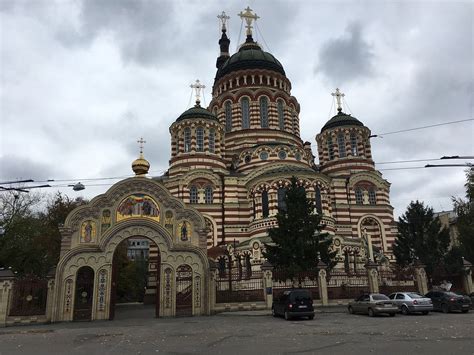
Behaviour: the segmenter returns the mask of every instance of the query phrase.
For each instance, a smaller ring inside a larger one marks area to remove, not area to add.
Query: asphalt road
[[[417,315],[389,317],[381,316],[371,318],[364,315],[350,315],[341,308],[317,314],[314,320],[298,320],[286,321],[281,318],[273,318],[266,312],[242,312],[221,314],[209,317],[154,319],[149,316],[151,312],[117,312],[117,320],[109,321],[78,323],[66,323],[8,328],[0,328],[0,355],[21,354],[102,354],[189,354],[193,353],[218,354],[365,354],[474,354],[474,310],[467,314],[455,313],[451,314],[431,313],[427,316]]]

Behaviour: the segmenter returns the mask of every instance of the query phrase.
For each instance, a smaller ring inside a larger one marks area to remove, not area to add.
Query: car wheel
[[[354,314],[354,311],[352,307],[350,306],[348,307],[348,311],[350,314]]]
[[[375,315],[374,311],[370,308],[368,310],[368,314],[370,317],[374,317]]]
[[[308,316],[309,321],[310,320],[313,320],[314,319],[314,315],[312,315]]]
[[[395,317],[396,314],[394,313],[390,313],[389,316],[391,317]]]
[[[444,313],[448,313],[449,311],[448,305],[446,304],[442,304],[441,307],[442,312]]]
[[[275,310],[272,306],[272,310],[271,310],[273,318],[274,317],[278,316],[277,315],[275,312]]]
[[[285,311],[284,316],[285,320],[290,320],[291,318],[288,313],[289,312]]]
[[[401,308],[401,312],[403,315],[407,315],[409,314],[409,310],[407,306],[403,305]]]
[[[469,309],[466,309],[462,310],[462,313],[468,313],[469,311]]]
[[[427,311],[423,311],[422,313],[423,315],[427,315],[430,313]]]

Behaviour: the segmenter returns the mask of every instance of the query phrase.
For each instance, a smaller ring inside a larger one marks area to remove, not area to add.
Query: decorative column
[[[266,308],[271,310],[273,299],[273,266],[267,261],[265,261],[261,268],[263,276],[263,284],[264,288],[263,288],[265,303],[266,301]]]
[[[424,295],[428,292],[428,288],[427,277],[425,270],[425,265],[424,265],[417,261],[414,266],[415,266],[415,278],[417,283],[418,291],[420,294]]]
[[[317,267],[318,273],[318,286],[320,299],[323,306],[327,306],[328,304],[328,297],[327,282],[327,278],[326,280],[327,273],[326,269],[327,265],[322,261],[320,260]]]
[[[11,270],[7,269],[8,270],[0,270],[0,327],[6,327],[6,321],[8,314],[9,310],[10,298],[14,280],[14,275]]]
[[[48,279],[47,288],[47,292],[46,313],[46,318],[47,322],[51,322],[52,318],[53,301],[54,297],[55,289],[55,280],[56,268],[54,268],[48,273],[47,277]]]
[[[378,265],[370,260],[369,259],[365,265],[364,265],[367,270],[369,289],[371,293],[379,293],[378,272],[377,267]]]
[[[472,267],[473,265],[468,261],[463,258],[463,272],[464,270],[463,279],[463,284],[464,290],[467,294],[471,294],[474,290],[472,276]]]

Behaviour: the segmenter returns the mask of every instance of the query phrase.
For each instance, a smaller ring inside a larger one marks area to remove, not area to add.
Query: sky
[[[180,114],[191,106],[191,83],[198,79],[205,85],[204,103],[210,102],[220,35],[217,15],[224,11],[231,17],[227,27],[233,54],[244,38],[238,13],[249,5],[259,16],[255,38],[282,63],[292,84],[292,93],[301,104],[300,121],[302,140],[311,142],[316,156],[315,136],[334,113],[332,94],[337,86],[345,95],[345,111],[356,117],[379,136],[371,139],[373,157],[376,167],[391,184],[391,200],[396,217],[403,213],[410,201],[417,199],[439,211],[452,209],[451,196],[464,197],[465,172],[463,167],[400,169],[444,162],[427,160],[453,155],[474,156],[473,73],[474,69],[473,46],[474,3],[470,1],[284,1],[272,0],[239,1],[55,0],[0,0],[0,182],[19,179],[56,180],[43,192],[52,193],[58,190],[73,198],[79,196],[91,198],[105,191],[119,179],[132,175],[131,163],[138,155],[138,138],[145,138],[145,156],[151,163],[150,175],[159,176],[167,169],[170,156],[169,127]],[[381,134],[407,129],[469,119],[469,121],[395,134]],[[80,181],[87,187],[78,193],[66,186]],[[411,163],[384,164],[390,161],[423,160]],[[449,163],[474,162],[474,160],[457,160]]]

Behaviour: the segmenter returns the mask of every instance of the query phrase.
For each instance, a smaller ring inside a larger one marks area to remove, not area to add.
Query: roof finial
[[[248,38],[250,37],[251,39],[252,35],[252,30],[253,26],[252,25],[252,21],[256,21],[260,17],[255,13],[253,13],[253,10],[248,7],[244,10],[246,11],[241,11],[238,15],[243,21],[245,18],[246,23],[246,27],[247,29],[246,34]]]
[[[224,11],[222,11],[222,13],[216,17],[221,21],[221,29],[224,33],[226,30],[226,21],[230,19],[229,15],[228,17]]]
[[[144,148],[143,144],[147,142],[142,138],[144,137],[141,137],[138,141],[137,139],[137,143],[139,143],[140,151],[140,158],[143,159],[143,148]]]
[[[205,85],[201,84],[199,80],[197,79],[194,84],[191,84],[190,87],[195,90],[196,102],[196,106],[200,106],[200,103],[201,89],[205,89]]]
[[[337,106],[337,111],[340,112],[342,111],[342,100],[341,100],[345,95],[344,93],[340,92],[339,88],[336,88],[336,89],[335,93],[331,93],[332,96],[336,98]]]

